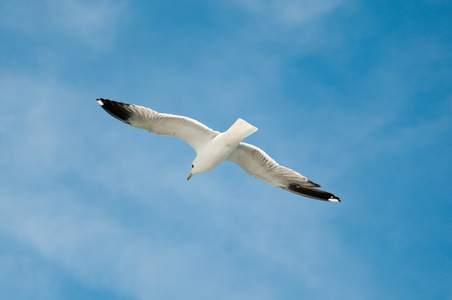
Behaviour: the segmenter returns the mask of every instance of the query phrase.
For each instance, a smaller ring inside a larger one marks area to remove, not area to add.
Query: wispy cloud
[[[0,14],[0,26],[9,30],[23,33],[33,40],[49,41],[49,38],[54,37],[59,38],[63,41],[73,40],[81,42],[96,50],[101,50],[101,47],[110,47],[112,42],[115,37],[115,30],[119,24],[127,21],[127,1],[117,1],[101,0],[89,2],[77,0],[65,0],[56,2],[52,1],[42,1],[38,2],[32,1],[8,2],[3,4]]]
[[[53,267],[40,275],[47,284],[37,289],[51,298],[59,298],[58,283],[54,282],[55,273],[62,272],[76,279],[83,286],[113,291],[116,295],[141,299],[168,297],[178,298],[184,295],[207,299],[219,294],[225,298],[248,299],[277,299],[282,293],[272,286],[273,275],[268,275],[273,265],[293,275],[293,284],[298,292],[306,291],[319,297],[330,295],[331,290],[320,292],[319,285],[330,266],[325,265],[323,257],[338,256],[365,278],[366,270],[356,259],[346,256],[347,249],[328,227],[319,225],[308,213],[293,210],[288,202],[282,204],[273,200],[284,192],[270,187],[259,193],[260,182],[248,176],[235,166],[232,171],[253,185],[231,195],[236,176],[231,176],[228,167],[187,184],[184,177],[176,178],[179,172],[186,176],[184,166],[175,166],[178,154],[169,148],[164,154],[157,146],[147,149],[139,140],[166,142],[162,137],[149,136],[144,132],[134,130],[105,115],[92,98],[91,104],[79,102],[90,91],[79,91],[70,85],[54,80],[27,75],[0,79],[0,85],[9,87],[3,92],[7,98],[16,100],[3,104],[11,113],[8,122],[1,122],[0,133],[7,142],[3,150],[11,156],[2,156],[0,164],[9,166],[10,173],[1,175],[5,186],[0,193],[0,230],[3,236],[25,247],[42,260],[51,262]],[[134,222],[113,203],[120,206],[126,205],[135,218],[147,221]],[[291,226],[298,226],[310,234],[295,235],[291,232],[281,233]],[[132,135],[103,128],[107,123],[137,135]],[[243,261],[250,261],[251,269],[242,267]],[[321,219],[328,223],[331,216],[325,215]],[[257,268],[263,275],[256,275],[252,268]],[[329,238],[325,240],[315,239],[316,235]],[[152,166],[142,165],[148,158]],[[339,293],[339,279],[335,293]],[[106,116],[99,120],[94,115]],[[77,186],[86,186],[78,191]],[[176,281],[179,288],[173,289]],[[131,151],[130,147],[140,149]]]
[[[313,1],[309,0],[297,1],[288,0],[280,1],[248,0],[246,1],[235,1],[231,3],[245,15],[245,21],[240,33],[248,41],[253,41],[267,45],[285,45],[285,53],[307,53],[314,51],[320,47],[327,47],[328,44],[341,40],[342,33],[336,31],[333,21],[339,15],[343,14],[346,9],[342,10],[340,9],[349,7],[350,0],[331,0]]]
[[[210,31],[201,38],[180,24],[176,38],[163,29],[178,18],[160,18],[141,32],[160,31],[159,35],[132,37],[115,58],[95,54],[70,64],[72,56],[58,50],[58,58],[33,67],[0,70],[2,117],[0,121],[1,154],[0,225],[0,279],[7,278],[8,286],[23,287],[23,280],[33,292],[22,292],[23,298],[61,299],[67,284],[83,290],[105,291],[112,296],[141,299],[158,298],[291,299],[302,296],[311,299],[349,298],[362,299],[413,293],[392,289],[393,280],[405,271],[381,268],[378,263],[399,263],[389,248],[405,253],[403,267],[427,274],[414,255],[439,253],[425,245],[437,242],[447,249],[447,243],[429,238],[432,223],[446,231],[445,205],[428,203],[427,208],[416,194],[425,186],[443,187],[427,191],[446,202],[448,177],[452,103],[446,87],[450,81],[448,44],[432,37],[401,39],[396,36],[374,36],[360,56],[362,42],[344,38],[345,43],[328,49],[333,28],[349,25],[330,23],[351,1],[231,1],[216,8],[239,24],[222,24],[221,33]],[[195,152],[181,141],[150,135],[113,119],[94,102],[95,97],[109,97],[199,119],[215,129],[224,130],[238,117],[244,117],[261,129],[247,139],[272,155],[277,161],[300,172],[344,198],[340,206],[303,199],[248,176],[238,166],[228,163],[187,183],[185,179]],[[40,39],[51,60],[54,56],[51,43],[74,42],[76,53],[88,47],[101,47],[114,43],[117,28],[127,18],[129,2],[98,1],[29,2],[27,7],[11,1],[2,4],[0,29],[17,33],[16,39]],[[171,53],[158,46],[166,41]],[[131,18],[140,27],[149,23]],[[26,43],[29,55],[34,55],[34,48]],[[422,221],[410,217],[422,213]],[[435,275],[424,282],[437,282]],[[401,195],[396,201],[388,195]],[[205,26],[197,21],[195,29]],[[189,37],[171,43],[180,36]]]
[[[296,0],[271,1],[261,0],[247,0],[243,1],[233,2],[261,18],[264,18],[268,20],[273,20],[290,27],[306,25],[308,22],[317,20],[323,17],[330,12],[346,3],[346,0],[323,0],[319,1],[311,0],[296,1]]]

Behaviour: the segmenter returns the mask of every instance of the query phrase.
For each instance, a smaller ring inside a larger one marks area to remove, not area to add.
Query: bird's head
[[[201,173],[204,173],[209,171],[216,167],[219,164],[212,163],[211,159],[210,159],[204,155],[197,155],[193,162],[192,163],[191,168],[191,172],[187,179],[188,180],[194,175]]]
[[[191,172],[187,179],[188,180],[194,175],[200,173],[201,173],[198,166],[200,166],[197,163],[197,158],[195,158],[195,159],[192,163],[191,168]]]

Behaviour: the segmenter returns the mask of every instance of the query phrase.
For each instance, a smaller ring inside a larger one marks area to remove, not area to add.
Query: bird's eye
[[[191,167],[194,168],[194,167],[193,163]]]

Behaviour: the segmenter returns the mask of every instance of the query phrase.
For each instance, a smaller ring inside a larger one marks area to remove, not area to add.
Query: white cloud
[[[54,36],[59,37],[62,41],[73,40],[81,42],[88,45],[94,49],[99,50],[103,47],[109,47],[115,36],[116,30],[120,24],[127,21],[127,16],[125,12],[127,8],[127,1],[121,1],[99,0],[94,1],[72,0],[55,1],[48,0],[39,2],[33,1],[21,1],[17,2],[11,1],[3,5],[0,15],[0,26],[15,31],[20,31],[37,40],[46,41],[49,36]]]
[[[333,44],[341,43],[344,38],[344,33],[340,31],[335,21],[340,16],[350,12],[351,4],[352,0],[304,0],[300,1],[294,0],[285,0],[281,1],[269,0],[249,0],[245,1],[233,1],[228,3],[239,10],[245,17],[243,19],[243,24],[236,36],[241,36],[244,43],[263,48],[261,50],[278,49],[277,53],[284,53],[284,55],[301,55],[314,52],[320,49],[329,49]],[[257,48],[252,48],[255,52]]]
[[[130,146],[125,133],[100,127],[94,116],[105,116],[105,120],[110,120],[92,98],[87,104],[85,92],[55,81],[30,75],[2,78],[1,85],[8,87],[4,92],[5,98],[16,100],[3,103],[10,119],[0,123],[0,134],[8,137],[0,162],[8,167],[8,177],[3,176],[4,187],[0,192],[0,231],[3,236],[29,248],[34,254],[89,288],[109,290],[118,295],[141,299],[189,296],[208,299],[213,296],[238,299],[275,299],[281,293],[269,278],[255,274],[253,268],[266,271],[267,264],[273,265],[284,274],[291,274],[301,290],[305,287],[315,295],[329,295],[331,290],[323,291],[320,286],[325,274],[330,272],[331,265],[326,265],[323,257],[340,256],[343,261],[357,260],[347,256],[344,247],[328,227],[312,224],[308,213],[293,210],[292,202],[288,201],[282,204],[274,199],[284,192],[253,179],[234,166],[233,172],[254,185],[235,192],[229,182],[232,178],[225,168],[186,184],[185,178],[174,179],[175,173],[182,172],[184,167],[169,170],[165,155],[174,155],[161,152],[160,146],[147,149],[139,141],[146,133],[138,131],[135,143]],[[50,270],[41,274],[49,295],[58,294],[58,283],[53,280],[55,274]],[[119,212],[124,205],[142,211],[124,215]],[[308,234],[299,235],[290,228],[301,225]],[[152,173],[142,162],[146,156],[152,164]],[[164,138],[149,136],[149,141],[165,143]],[[349,269],[362,270],[358,263],[349,263]],[[144,212],[150,214],[139,223],[135,219]],[[118,122],[118,128],[135,133],[132,129]],[[251,261],[251,267],[242,266],[242,261]],[[328,223],[329,217],[325,214],[321,219]],[[259,192],[262,183],[267,188]],[[69,176],[69,182],[65,182],[64,176]]]
[[[98,289],[108,289],[119,295],[138,299],[191,297],[199,299],[208,299],[215,295],[221,299],[277,299],[280,293],[261,275],[255,274],[253,278],[247,277],[257,271],[237,264],[237,256],[245,260],[261,260],[270,268],[276,268],[282,273],[289,273],[293,280],[319,298],[346,294],[347,290],[340,285],[346,280],[354,280],[356,294],[365,291],[365,275],[357,264],[338,244],[337,239],[326,229],[304,222],[303,229],[286,231],[291,226],[300,226],[299,222],[293,223],[295,214],[277,213],[284,217],[283,222],[262,211],[252,213],[253,209],[245,211],[252,214],[245,222],[230,209],[225,210],[229,215],[207,208],[205,212],[223,218],[221,224],[208,222],[202,225],[213,226],[217,236],[209,240],[200,231],[198,239],[192,234],[188,240],[173,236],[163,227],[158,230],[163,232],[160,238],[146,236],[113,216],[107,214],[104,208],[83,203],[64,191],[55,190],[51,192],[32,195],[27,192],[10,195],[3,193],[0,209],[2,235],[29,246],[46,260],[68,272],[86,286]],[[330,281],[328,290],[322,288],[325,280]],[[347,272],[342,272],[340,266],[347,263]],[[230,242],[233,249],[224,248]],[[228,206],[238,205],[233,200]]]
[[[347,216],[347,209],[353,207],[352,199],[345,199],[341,206],[319,203],[284,192],[248,176],[237,167],[224,166],[187,184],[185,180],[193,151],[179,152],[171,146],[189,147],[127,127],[104,113],[94,101],[94,92],[82,85],[74,86],[43,74],[20,76],[1,74],[2,108],[6,112],[0,120],[1,150],[0,230],[4,246],[9,241],[19,242],[51,269],[42,271],[39,264],[20,263],[20,255],[0,256],[0,270],[8,270],[9,283],[21,282],[25,267],[17,271],[16,266],[31,266],[39,281],[32,275],[25,277],[30,289],[41,291],[39,295],[57,298],[54,268],[76,279],[77,284],[139,299],[190,296],[209,299],[220,294],[226,299],[280,299],[287,282],[277,282],[275,272],[286,276],[293,282],[292,290],[309,293],[310,298],[347,298],[364,299],[376,294],[376,281],[386,275],[372,274],[373,262],[361,263],[360,259],[382,257],[359,253],[364,247],[354,248],[347,232],[338,232],[331,223],[334,216]],[[249,43],[239,33],[233,38],[212,42],[215,55],[203,52],[192,62],[196,67],[162,62],[158,68],[143,67],[149,74],[134,74],[135,83],[121,91],[128,96],[147,98],[161,106],[167,100],[182,113],[210,114],[209,126],[217,126],[221,114],[225,115],[225,129],[231,124],[230,116],[245,112],[262,121],[254,125],[268,127],[250,137],[267,144],[266,151],[284,158],[290,168],[306,164],[321,174],[323,185],[332,179],[342,178],[344,190],[358,182],[350,182],[350,165],[357,168],[372,155],[388,154],[395,150],[402,153],[413,146],[427,143],[432,148],[450,132],[450,103],[439,118],[424,119],[401,127],[387,127],[413,103],[411,97],[419,86],[428,86],[431,81],[418,74],[431,74],[416,64],[427,52],[437,56],[436,48],[419,48],[415,56],[405,56],[405,49],[374,66],[344,95],[314,79],[307,83],[320,91],[317,100],[331,99],[321,109],[313,108],[300,121],[300,100],[285,101],[272,96],[281,94],[283,76],[280,63],[286,53],[273,52],[259,43]],[[43,6],[31,1],[27,7],[9,1],[0,24],[38,36],[70,34],[73,39],[96,47],[112,39],[117,20],[121,20],[122,8],[109,1],[85,2],[80,1],[44,2]],[[285,39],[291,43],[316,37],[319,24],[348,1],[261,1],[236,2],[250,17],[250,26],[242,29],[257,39]],[[115,84],[99,81],[98,85],[114,94]],[[372,228],[360,218],[346,221]],[[166,83],[169,93],[159,92]],[[139,88],[147,85],[152,80],[153,88]],[[319,153],[320,160],[310,160]],[[131,75],[133,68],[122,72]],[[442,66],[440,53],[437,66]],[[302,128],[307,124],[317,129]],[[7,14],[17,12],[14,18]],[[365,179],[372,180],[372,173]]]
[[[244,1],[237,1],[236,4],[241,6],[248,10],[248,11],[261,17],[272,19],[285,25],[290,27],[295,26],[306,25],[308,22],[316,20],[331,12],[345,3],[345,0],[306,0],[302,1],[296,0],[284,0],[280,1],[276,0],[246,0]]]

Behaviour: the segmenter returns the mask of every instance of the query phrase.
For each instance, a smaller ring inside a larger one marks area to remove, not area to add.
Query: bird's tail
[[[245,138],[258,130],[258,128],[250,124],[244,120],[240,118],[225,132],[230,136],[233,136],[240,142]]]

